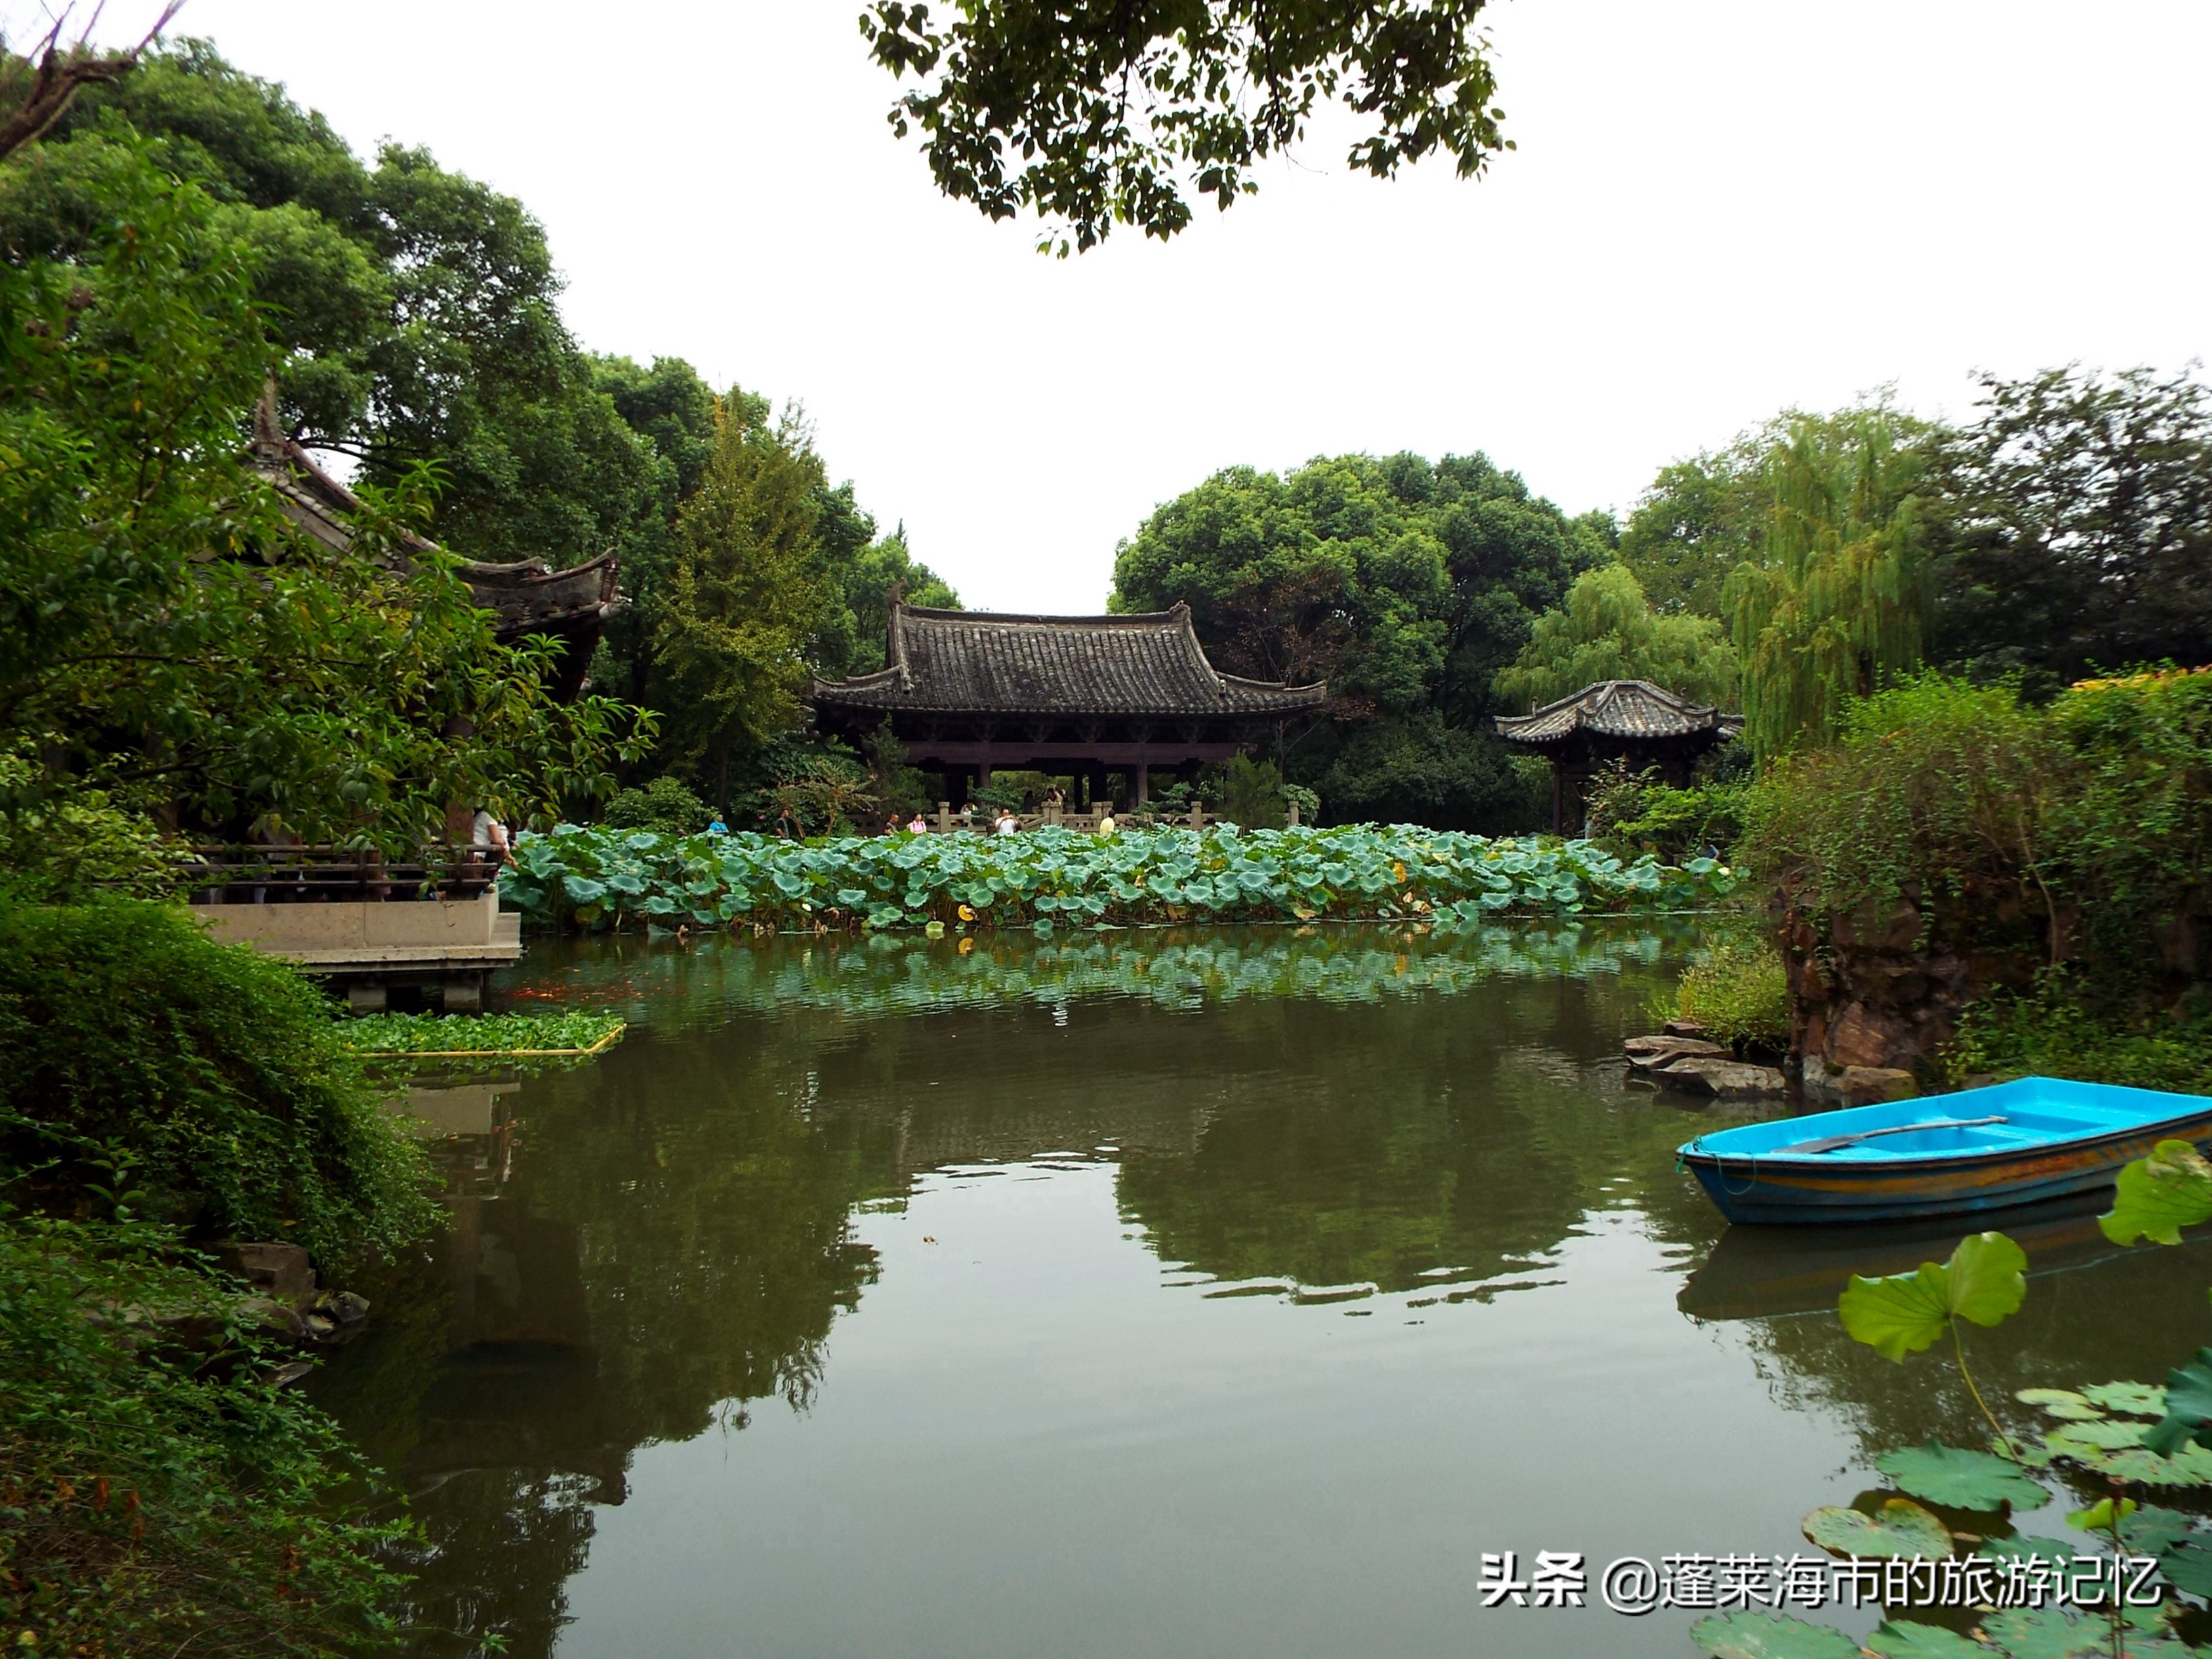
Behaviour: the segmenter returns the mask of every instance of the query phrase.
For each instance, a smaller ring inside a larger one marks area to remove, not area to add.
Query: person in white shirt
[[[1001,836],[1013,835],[1018,832],[1018,825],[1011,811],[1002,810],[995,825],[995,833]]]
[[[495,862],[504,865],[513,863],[510,839],[503,824],[486,809],[480,808],[471,817],[471,845],[480,848],[488,847],[493,850]]]

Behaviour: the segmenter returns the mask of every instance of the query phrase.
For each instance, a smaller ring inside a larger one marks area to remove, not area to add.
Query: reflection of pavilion
[[[1127,1152],[1140,1150],[1186,1157],[1195,1153],[1213,1112],[1210,1100],[1180,1097],[1116,1098],[1103,1088],[1089,1097],[1079,1093],[1032,1102],[947,1101],[901,1114],[896,1127],[894,1161],[902,1184],[915,1175],[951,1165],[993,1162],[1021,1162],[1056,1152],[1087,1157],[1103,1145]]]

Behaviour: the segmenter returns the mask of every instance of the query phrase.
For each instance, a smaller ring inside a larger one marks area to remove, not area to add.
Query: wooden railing
[[[489,846],[458,845],[422,850],[411,859],[392,859],[368,849],[329,846],[206,846],[197,847],[190,874],[191,902],[201,904],[477,899],[495,882],[501,855]]]

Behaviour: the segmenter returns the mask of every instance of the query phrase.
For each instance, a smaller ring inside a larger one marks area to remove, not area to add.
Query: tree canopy
[[[1691,614],[1654,612],[1632,569],[1615,562],[1586,572],[1574,581],[1561,607],[1537,619],[1529,642],[1513,665],[1499,673],[1495,688],[1501,701],[1519,710],[1533,709],[1605,679],[1641,678],[1710,705],[1734,708],[1739,693],[1736,657],[1716,619]]]
[[[272,354],[253,295],[258,252],[207,195],[119,143],[100,149],[96,179],[106,227],[67,261],[35,258],[0,266],[0,811],[13,862],[62,868],[40,843],[84,830],[88,806],[179,829],[234,834],[266,815],[310,837],[404,846],[438,837],[450,802],[468,800],[517,817],[550,817],[568,798],[605,787],[614,762],[639,753],[651,722],[599,697],[559,708],[546,691],[544,648],[501,647],[448,555],[401,544],[410,493],[373,499],[349,551],[337,553],[292,527],[273,491],[244,465],[239,428]]]
[[[1936,660],[1981,679],[2016,673],[2039,696],[2091,673],[2169,659],[2190,667],[2212,661],[2212,404],[2203,384],[2185,375],[2161,378],[2142,368],[2107,376],[2069,368],[2009,382],[1985,376],[1979,421],[1943,435],[1932,452],[1936,548],[1930,652]]]
[[[1316,787],[1333,817],[1354,818],[1429,795],[1454,803],[1431,823],[1498,825],[1521,808],[1521,789],[1489,722],[1494,678],[1527,644],[1537,617],[1559,603],[1577,574],[1609,557],[1609,520],[1572,520],[1481,454],[1437,460],[1402,455],[1321,458],[1285,475],[1230,468],[1158,508],[1116,553],[1115,608],[1137,611],[1189,603],[1196,629],[1218,667],[1258,679],[1329,683],[1328,717],[1285,756],[1287,776]]]
[[[959,0],[946,16],[912,0],[871,0],[860,21],[875,62],[917,85],[896,101],[889,118],[900,137],[917,131],[938,188],[999,221],[1033,210],[1048,222],[1042,246],[1065,253],[1097,246],[1118,222],[1165,240],[1190,223],[1192,198],[1212,198],[1219,210],[1256,191],[1255,164],[1296,144],[1324,101],[1341,102],[1367,129],[1349,145],[1348,164],[1380,178],[1443,149],[1463,178],[1480,173],[1493,154],[1513,146],[1501,133],[1487,40],[1480,25],[1487,0],[1358,0],[1353,3],[1279,7],[1257,0],[1156,0],[1107,7],[1046,6],[1036,0]]]

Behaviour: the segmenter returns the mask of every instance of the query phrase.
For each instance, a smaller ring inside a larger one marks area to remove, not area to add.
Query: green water
[[[1378,929],[1112,934],[1067,944],[789,940],[534,945],[512,994],[623,1012],[631,1034],[588,1068],[419,1097],[453,1188],[453,1234],[313,1386],[412,1494],[427,1532],[414,1607],[426,1654],[499,1630],[517,1656],[927,1656],[1687,1655],[1690,1613],[1481,1607],[1480,1554],[1793,1553],[1802,1513],[1875,1486],[1869,1452],[1937,1433],[1977,1440],[1955,1382],[1931,1359],[1898,1367],[1844,1340],[1830,1309],[1850,1266],[1893,1270],[1949,1243],[1726,1232],[1671,1154],[1713,1115],[1623,1085],[1617,1047],[1683,963],[1688,935],[1618,925],[1435,940]],[[2205,1337],[2205,1250],[2113,1252],[2076,1216],[2022,1227],[2037,1271],[2026,1312],[1972,1347],[1995,1388],[2154,1376]]]

